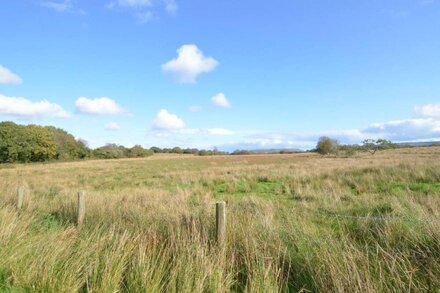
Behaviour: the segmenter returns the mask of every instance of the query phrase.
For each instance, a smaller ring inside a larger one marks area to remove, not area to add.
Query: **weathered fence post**
[[[17,208],[18,210],[22,209],[24,201],[25,191],[24,193],[24,188],[23,186],[19,186],[17,190]]]
[[[216,203],[216,240],[219,245],[221,245],[224,243],[226,231],[226,203],[223,201]]]
[[[85,193],[84,191],[80,191],[79,193],[78,191],[78,203],[77,226],[79,227],[83,224],[85,216]]]

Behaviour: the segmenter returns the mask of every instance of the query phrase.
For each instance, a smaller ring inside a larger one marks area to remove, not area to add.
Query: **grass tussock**
[[[373,156],[359,155],[353,158],[323,158],[311,155],[208,157],[154,157],[146,159],[26,165],[11,165],[0,167],[0,291],[9,292],[293,292],[434,292],[440,289],[440,152],[437,147],[419,149],[387,151]],[[215,242],[215,200],[225,200],[227,204],[227,232],[225,246],[219,247]],[[86,220],[81,229],[76,228],[76,192],[81,189],[87,191]],[[20,211],[15,210],[16,190],[19,184],[26,187],[25,207]]]

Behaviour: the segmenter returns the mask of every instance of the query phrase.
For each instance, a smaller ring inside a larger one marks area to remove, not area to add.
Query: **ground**
[[[356,292],[437,291],[440,284],[440,147],[426,147],[382,151],[373,155],[362,153],[349,157],[324,157],[314,154],[229,156],[201,157],[178,155],[156,155],[150,158],[20,165],[0,165],[0,291],[13,292],[41,291],[48,292],[161,292],[165,291],[194,292],[246,291],[250,292],[297,291]],[[219,247],[215,242],[215,201],[227,201],[227,232],[225,245]],[[80,189],[86,191],[86,220],[81,228],[75,227],[77,193]],[[15,207],[17,186],[24,186],[26,191],[25,206],[20,212]]]

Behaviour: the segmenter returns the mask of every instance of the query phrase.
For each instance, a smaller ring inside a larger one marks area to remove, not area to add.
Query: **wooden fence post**
[[[19,186],[17,190],[17,208],[18,210],[22,209],[24,201],[25,194],[23,186]]]
[[[226,231],[226,203],[223,201],[216,203],[216,240],[219,245],[221,245],[224,243]]]
[[[77,226],[79,227],[83,224],[85,216],[85,193],[84,191],[80,191],[79,193],[78,191],[78,203]]]

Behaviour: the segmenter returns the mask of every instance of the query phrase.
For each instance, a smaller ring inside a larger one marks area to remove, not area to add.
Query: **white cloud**
[[[388,139],[394,142],[436,141],[440,141],[440,118],[437,111],[438,107],[432,104],[414,108],[417,113],[426,117],[396,120],[374,123],[364,128],[354,129],[320,131],[316,132],[275,132],[275,133],[256,131],[235,131],[223,128],[184,128],[152,133],[168,141],[168,145],[191,145],[197,147],[203,146],[207,147],[215,145],[224,150],[247,149],[268,149],[275,148],[277,149],[288,148],[310,149],[315,147],[320,136],[328,136],[338,140],[343,144],[359,144],[365,139],[369,138],[376,139],[381,138]]]
[[[60,13],[73,13],[81,15],[85,15],[86,13],[84,10],[76,8],[74,4],[75,1],[76,3],[76,0],[55,0],[53,1],[44,1],[40,2],[40,5],[44,7],[48,8]]]
[[[185,128],[174,131],[173,130],[173,134],[188,135],[202,135],[207,136],[205,135],[212,136],[228,136],[236,134],[237,133],[233,131],[228,129],[222,128]]]
[[[121,128],[119,124],[115,122],[110,122],[105,125],[105,129],[108,130],[113,131],[120,130]]]
[[[415,119],[407,119],[384,122],[385,123],[376,123],[363,130],[362,133],[368,136],[385,138],[396,141],[410,141],[424,139],[428,140],[440,137],[440,120],[432,118],[419,118]]]
[[[205,133],[209,135],[216,135],[223,136],[234,135],[235,133],[234,131],[223,128],[209,128],[207,129],[201,129],[200,132]]]
[[[440,104],[427,104],[429,105],[419,106],[415,107],[415,111],[419,116],[423,117],[440,118]]]
[[[119,105],[113,100],[107,97],[103,97],[94,99],[90,99],[85,97],[81,97],[76,100],[75,105],[78,112],[87,114],[106,115],[122,115],[129,113]]]
[[[161,109],[158,113],[155,120],[153,122],[153,129],[161,131],[166,130],[164,131],[171,130],[175,130],[184,129],[185,127],[185,122],[180,118],[177,115],[169,113],[166,109]]]
[[[16,74],[12,72],[7,68],[1,65],[0,66],[0,84],[20,84],[23,82],[21,78]]]
[[[405,119],[372,124],[364,129],[356,129],[340,130],[305,133],[296,132],[274,133],[255,133],[249,136],[242,137],[239,141],[232,144],[224,144],[224,147],[230,150],[235,149],[250,149],[289,148],[310,149],[314,147],[321,136],[328,136],[337,140],[344,144],[359,144],[365,139],[369,138],[376,139],[381,138],[388,139],[395,142],[432,141],[440,140],[440,119],[428,118],[418,118],[416,119]]]
[[[185,122],[181,118],[176,115],[169,112],[165,109],[161,109],[158,113],[152,124],[152,134],[159,137],[167,137],[171,136],[176,137],[192,137],[196,135],[199,137],[216,136],[228,136],[237,134],[234,131],[223,128],[187,128]]]
[[[50,8],[57,11],[62,12],[64,12],[69,10],[72,8],[72,4],[70,0],[66,0],[64,1],[57,2],[53,1],[47,1],[42,3],[41,5],[45,7]]]
[[[216,95],[211,99],[213,103],[217,106],[227,108],[231,107],[231,105],[227,98],[226,97],[223,93],[220,93]]]
[[[192,44],[188,44],[180,47],[177,51],[178,57],[162,65],[163,72],[170,74],[174,77],[177,82],[182,83],[195,83],[197,78],[200,74],[209,72],[213,70],[217,67],[218,63],[214,58],[210,57],[205,57],[196,45]]]
[[[151,20],[156,19],[158,14],[157,10],[162,7],[169,15],[176,15],[178,8],[177,2],[174,0],[115,0],[108,3],[106,7],[110,9],[117,8],[125,9],[125,10],[133,12],[138,24],[144,24],[151,21]]]
[[[195,113],[196,112],[200,112],[202,111],[202,107],[198,106],[192,106],[188,108],[188,111],[191,112]]]
[[[67,118],[71,115],[63,109],[60,105],[43,100],[42,101],[34,102],[22,97],[11,97],[0,95],[0,114],[4,115],[20,117],[25,118],[41,118],[46,117]]]

